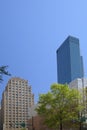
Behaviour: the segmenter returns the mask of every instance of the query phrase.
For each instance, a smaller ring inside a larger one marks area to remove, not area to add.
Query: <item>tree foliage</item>
[[[38,106],[36,110],[37,111],[39,115],[43,116],[45,118],[45,122],[44,122],[48,127],[53,128],[58,128],[58,127],[62,130],[62,128],[63,124],[64,124],[69,121],[78,119],[78,112],[82,110],[83,109],[82,105],[80,101],[81,101],[81,95],[79,91],[75,89],[71,89],[65,84],[66,85],[58,84],[53,84],[51,87],[50,91],[49,92],[45,94],[41,94],[39,97]]]
[[[8,66],[1,66],[0,69],[0,82],[4,81],[3,80],[3,75],[6,75],[11,76],[11,75],[7,70]]]

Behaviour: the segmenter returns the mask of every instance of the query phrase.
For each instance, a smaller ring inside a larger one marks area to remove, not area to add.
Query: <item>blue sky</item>
[[[87,77],[87,55],[86,57],[87,51],[87,0],[82,1],[76,0],[1,0],[0,3],[0,57],[1,55],[0,61],[0,65],[9,65],[9,70],[13,78],[14,76],[19,77],[28,80],[30,85],[32,85],[32,90],[35,95],[35,101],[39,100],[38,99],[38,94],[47,92],[49,89],[51,84],[55,82],[57,82],[57,76],[56,55],[56,51],[57,49],[66,38],[69,35],[75,36],[75,37],[79,38],[80,42],[80,48],[82,57],[83,55],[85,73],[85,77]],[[4,82],[0,85],[0,98],[1,100],[1,95],[10,77],[2,77],[4,78]]]

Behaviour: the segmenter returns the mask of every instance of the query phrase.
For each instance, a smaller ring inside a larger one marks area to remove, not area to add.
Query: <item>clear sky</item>
[[[56,51],[57,49],[66,38],[69,35],[75,36],[75,37],[79,38],[80,42],[80,48],[82,57],[83,55],[85,73],[85,77],[87,77],[87,0],[34,0],[0,0],[0,65],[9,65],[9,70],[13,78],[14,76],[19,77],[28,80],[30,85],[32,85],[32,90],[35,95],[35,101],[39,100],[38,99],[38,94],[47,92],[49,89],[51,84],[55,82],[57,82],[57,74],[56,55]],[[4,89],[6,84],[10,77],[2,77],[4,78],[4,82],[0,85],[0,100],[1,98],[1,94]]]

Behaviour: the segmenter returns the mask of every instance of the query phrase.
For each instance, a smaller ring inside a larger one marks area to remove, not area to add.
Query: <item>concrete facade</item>
[[[69,83],[69,87],[71,88],[75,88],[79,90],[79,89],[83,89],[87,87],[87,79],[85,78],[78,78],[74,80]]]
[[[69,83],[69,87],[72,88],[78,89],[81,93],[82,91],[83,101],[83,102],[85,106],[83,113],[83,117],[84,116],[87,118],[87,79],[85,78],[78,78]],[[86,119],[86,124],[87,122],[87,121]]]

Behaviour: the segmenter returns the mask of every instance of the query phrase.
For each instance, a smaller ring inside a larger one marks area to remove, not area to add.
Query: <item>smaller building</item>
[[[85,78],[78,78],[74,80],[69,83],[69,87],[71,88],[75,88],[79,90],[79,89],[83,89],[83,88],[87,87],[87,79]]]
[[[85,106],[85,108],[83,112],[83,114],[86,118],[87,116],[87,78],[78,78],[69,83],[69,87],[72,88],[74,88],[80,90],[82,93],[83,98],[83,102]]]

